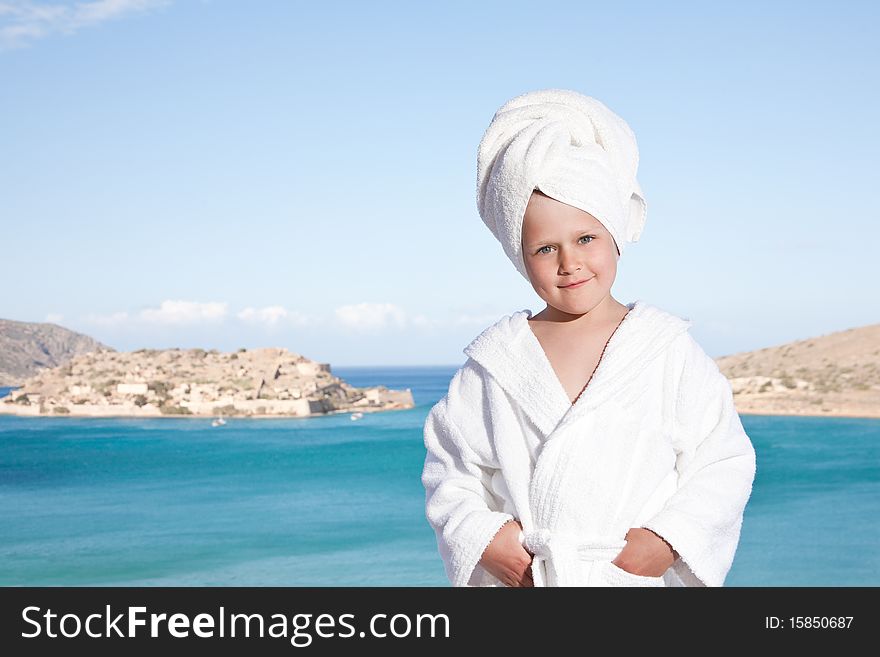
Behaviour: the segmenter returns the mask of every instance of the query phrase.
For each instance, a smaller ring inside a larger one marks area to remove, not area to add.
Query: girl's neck
[[[561,328],[581,329],[602,326],[611,323],[616,323],[630,309],[609,295],[605,299],[588,311],[582,314],[571,314],[560,310],[548,304],[541,312],[529,318],[529,322],[546,322],[555,324]]]

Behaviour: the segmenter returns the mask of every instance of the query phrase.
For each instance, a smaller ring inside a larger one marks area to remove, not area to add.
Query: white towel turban
[[[570,90],[546,89],[526,93],[509,100],[496,112],[479,145],[477,169],[477,203],[480,216],[520,273],[529,281],[523,258],[521,241],[524,213],[531,195],[536,188],[548,196],[589,213],[602,223],[611,234],[621,255],[627,242],[637,242],[645,223],[647,206],[636,178],[639,156],[635,135],[626,122],[598,100]]]

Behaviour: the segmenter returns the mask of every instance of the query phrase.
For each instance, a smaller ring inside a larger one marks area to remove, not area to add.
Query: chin
[[[582,315],[588,312],[592,309],[592,306],[588,304],[573,304],[570,303],[566,304],[551,304],[559,311],[571,315]]]
[[[598,302],[595,298],[585,298],[583,299],[573,299],[557,300],[559,303],[550,303],[558,309],[569,314],[584,314],[594,309]]]

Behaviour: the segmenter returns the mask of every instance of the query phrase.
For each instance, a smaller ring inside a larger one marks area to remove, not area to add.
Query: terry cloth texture
[[[645,223],[647,206],[636,177],[639,160],[638,146],[633,132],[625,121],[597,99],[566,89],[546,89],[525,93],[506,102],[495,114],[478,147],[477,170],[477,206],[482,220],[502,245],[506,254],[520,273],[528,280],[522,253],[522,222],[531,194],[536,189],[557,200],[587,212],[603,224],[612,236],[621,255],[627,243],[637,241]]]

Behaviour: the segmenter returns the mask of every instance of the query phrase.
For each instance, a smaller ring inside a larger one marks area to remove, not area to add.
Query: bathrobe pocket
[[[662,587],[666,585],[663,576],[647,576],[635,574],[626,571],[609,561],[610,562],[602,562],[604,567],[601,572],[602,576],[602,581],[608,586],[639,587]]]

